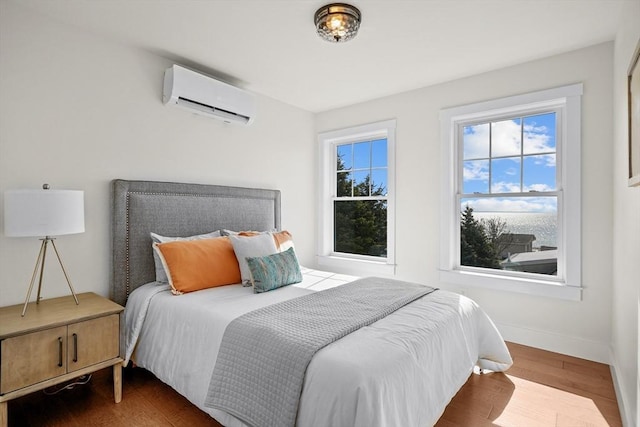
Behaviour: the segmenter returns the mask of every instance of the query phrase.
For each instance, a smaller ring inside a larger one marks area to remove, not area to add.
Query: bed
[[[240,415],[212,407],[206,399],[226,328],[241,316],[302,297],[349,284],[358,278],[301,267],[302,282],[257,295],[252,288],[236,284],[206,289],[175,296],[167,284],[157,283],[150,233],[172,236],[191,236],[218,230],[280,230],[280,191],[194,184],[115,180],[112,184],[112,299],[126,306],[122,345],[126,359],[151,372],[226,427],[238,427],[250,424]],[[359,329],[317,351],[306,369],[295,420],[297,426],[429,426],[436,422],[451,399],[472,373],[475,366],[488,370],[501,371],[508,369],[512,361],[504,342],[488,316],[469,298],[450,292],[438,290],[413,301],[383,318]],[[253,402],[258,397],[249,395],[237,398]]]

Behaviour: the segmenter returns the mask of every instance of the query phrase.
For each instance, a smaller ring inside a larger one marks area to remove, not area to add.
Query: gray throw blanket
[[[245,314],[233,320],[225,331],[205,402],[205,406],[226,411],[251,427],[294,426],[306,369],[315,353],[327,345],[364,326],[369,325],[413,301],[436,290],[427,286],[394,280],[372,277],[355,281],[341,286],[268,306]]]

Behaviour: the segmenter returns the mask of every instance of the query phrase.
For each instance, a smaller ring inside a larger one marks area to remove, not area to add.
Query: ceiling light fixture
[[[325,40],[331,42],[345,42],[350,40],[355,37],[359,28],[361,20],[361,13],[356,7],[342,3],[333,3],[324,6],[317,10],[314,17],[314,20],[318,35]]]

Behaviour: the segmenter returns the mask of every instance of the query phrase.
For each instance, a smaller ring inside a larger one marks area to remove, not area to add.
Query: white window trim
[[[319,181],[320,185],[318,206],[319,212],[318,248],[317,258],[318,266],[342,273],[361,275],[395,275],[395,136],[396,120],[392,119],[333,131],[318,133],[319,151]],[[334,228],[333,203],[336,188],[335,159],[335,149],[336,145],[352,142],[366,141],[378,137],[383,137],[387,139],[387,191],[387,257],[383,258],[333,253],[333,232]]]
[[[584,86],[580,83],[567,86],[441,110],[441,160],[442,168],[440,254],[440,281],[470,287],[477,287],[578,301],[582,298],[581,271],[581,98]],[[558,238],[563,239],[558,259],[564,261],[563,277],[535,278],[517,277],[501,274],[493,274],[484,269],[477,271],[459,269],[460,218],[456,217],[457,207],[458,154],[459,146],[455,143],[458,124],[469,121],[510,114],[518,114],[518,110],[526,111],[537,108],[546,108],[550,106],[561,106],[563,115],[559,130],[562,134],[559,150],[561,164],[559,180],[562,184],[562,202],[559,206],[558,217]]]

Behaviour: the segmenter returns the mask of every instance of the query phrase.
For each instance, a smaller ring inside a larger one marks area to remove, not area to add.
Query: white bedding
[[[476,364],[483,369],[503,371],[511,365],[511,358],[502,338],[489,318],[472,300],[454,293],[439,290],[408,305],[386,317],[343,338],[316,353],[307,370],[297,418],[297,426],[429,426],[435,423],[450,400],[465,382]],[[214,288],[177,296],[171,294],[168,286],[152,283],[140,287],[130,295],[125,311],[125,340],[126,362],[131,358],[138,366],[147,369],[203,410],[227,427],[244,426],[239,420],[221,411],[205,407],[204,403],[217,354],[226,326],[234,318],[257,308],[345,283],[356,278],[302,268],[304,282],[262,294],[253,294],[252,288],[235,285]]]

